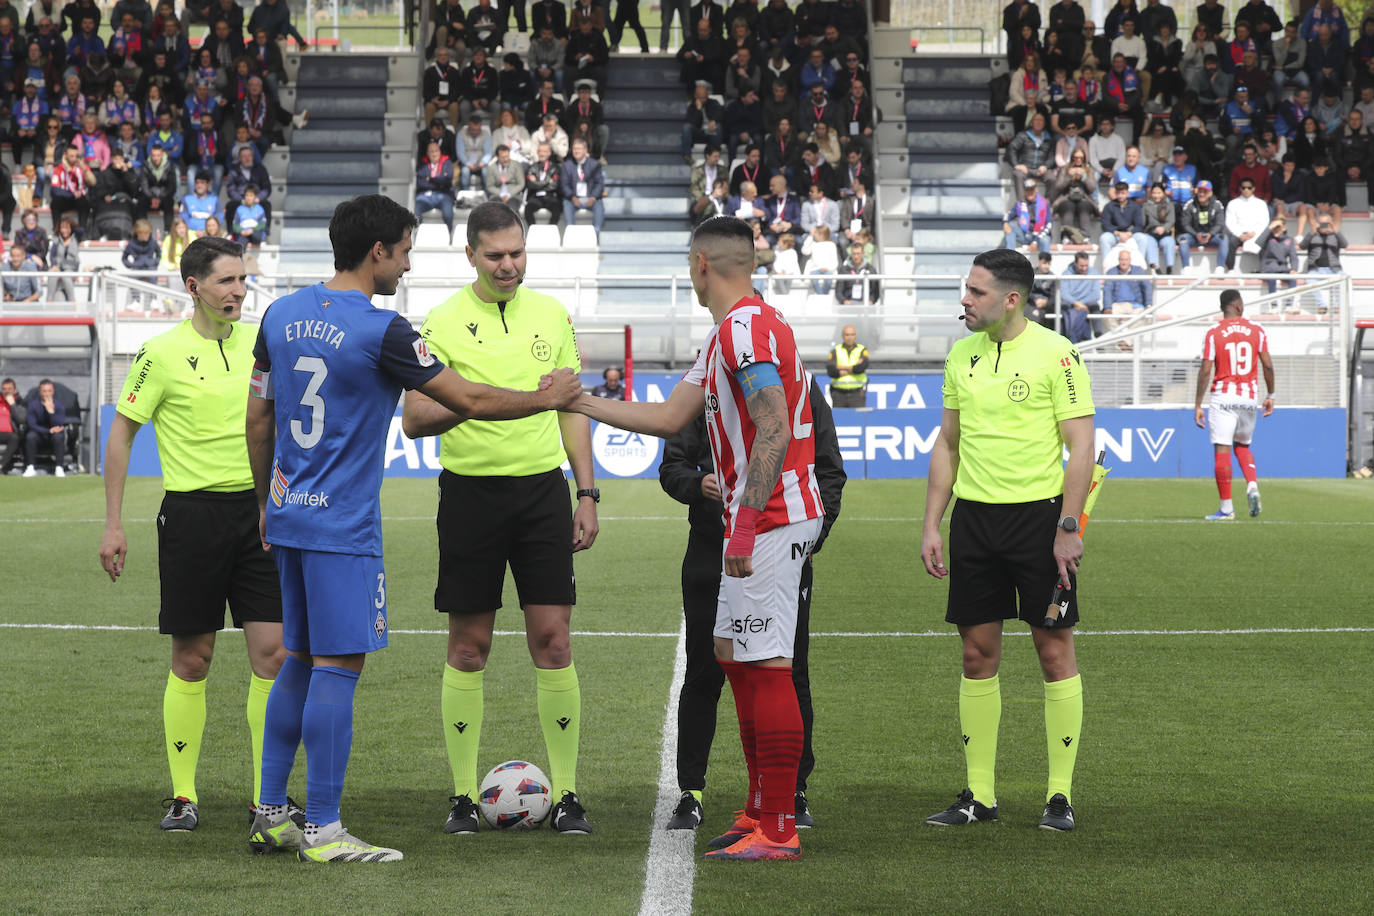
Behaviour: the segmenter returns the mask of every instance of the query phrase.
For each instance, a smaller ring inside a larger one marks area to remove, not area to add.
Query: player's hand
[[[731,555],[727,553],[724,558],[724,569],[725,575],[735,578],[749,577],[753,575],[752,555]]]
[[[701,481],[700,487],[702,495],[715,502],[723,502],[723,498],[716,475],[713,473],[704,476]]]
[[[107,528],[103,535],[99,551],[101,564],[113,583],[122,573],[127,553],[127,545],[125,536],[122,528],[111,529]]]
[[[731,535],[724,552],[724,569],[725,575],[736,578],[747,577],[753,575],[752,555],[754,551],[757,521],[761,513],[759,509],[742,505],[736,512]]]
[[[265,532],[266,526],[266,511],[265,506],[260,508],[259,527],[260,539],[262,547],[265,552],[270,552],[272,545],[267,541]]]
[[[1194,414],[1195,424],[1200,428],[1206,428],[1204,409],[1201,407],[1197,407]]]
[[[591,547],[595,541],[599,530],[597,515],[597,507],[595,501],[589,498],[578,499],[578,505],[573,516],[572,548],[574,553]]]
[[[550,409],[562,410],[571,409],[583,392],[581,381],[575,372],[569,368],[561,368],[553,371],[549,376],[550,382],[548,388],[543,388],[541,379],[541,389],[547,393]]]
[[[1060,582],[1066,590],[1071,588],[1069,573],[1076,575],[1084,552],[1082,539],[1079,534],[1067,532],[1060,529],[1056,535],[1054,546],[1054,555],[1058,567]]]
[[[922,539],[921,554],[922,560],[928,574],[938,579],[946,577],[949,573],[943,562],[943,542],[938,530],[924,532]]]
[[[1262,417],[1268,417],[1272,415],[1274,411],[1274,403],[1272,397],[1267,397],[1263,403]]]

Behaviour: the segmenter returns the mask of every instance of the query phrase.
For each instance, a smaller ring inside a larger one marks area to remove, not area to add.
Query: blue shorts
[[[288,650],[316,655],[339,656],[373,652],[388,645],[385,571],[382,557],[323,552],[274,545],[271,552],[279,571],[282,599],[283,643]]]

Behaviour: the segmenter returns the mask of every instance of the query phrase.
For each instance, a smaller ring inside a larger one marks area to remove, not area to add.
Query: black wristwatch
[[[1058,522],[1057,527],[1068,533],[1076,533],[1079,529],[1079,523],[1077,518],[1072,516],[1065,516]]]
[[[578,499],[585,497],[590,497],[594,502],[599,504],[601,496],[601,491],[597,488],[591,488],[587,489],[580,489],[575,492]]]

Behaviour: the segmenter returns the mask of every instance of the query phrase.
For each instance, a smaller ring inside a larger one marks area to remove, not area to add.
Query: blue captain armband
[[[749,366],[736,371],[734,375],[741,387],[746,398],[766,387],[773,386],[782,387],[782,382],[777,368],[774,364],[765,362]]]

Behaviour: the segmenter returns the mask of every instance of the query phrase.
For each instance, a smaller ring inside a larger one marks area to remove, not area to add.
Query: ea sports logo
[[[593,435],[593,448],[595,457],[606,471],[615,476],[628,477],[642,473],[654,465],[659,456],[659,439],[652,437],[647,437],[637,433],[621,430],[602,422],[597,425]]]

